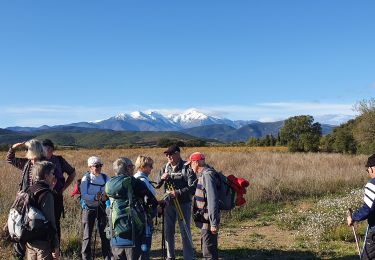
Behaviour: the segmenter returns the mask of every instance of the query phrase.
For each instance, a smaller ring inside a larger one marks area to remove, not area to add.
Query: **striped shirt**
[[[365,185],[364,192],[364,198],[363,196],[364,203],[361,208],[360,208],[352,215],[352,219],[355,221],[361,221],[367,219],[368,223],[370,227],[374,227],[375,225],[375,207],[374,203],[375,197],[375,178],[373,178]]]

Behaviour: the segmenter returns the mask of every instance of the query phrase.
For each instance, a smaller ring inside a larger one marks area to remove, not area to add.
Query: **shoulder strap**
[[[89,188],[89,184],[90,186],[91,182],[90,172],[87,172],[83,175],[86,176],[87,184],[87,191]]]

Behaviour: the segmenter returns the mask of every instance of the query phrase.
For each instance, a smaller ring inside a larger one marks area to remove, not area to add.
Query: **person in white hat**
[[[100,158],[96,156],[93,156],[87,159],[89,171],[85,173],[81,181],[80,189],[81,191],[82,221],[83,225],[82,256],[82,260],[88,260],[92,259],[91,248],[92,232],[94,228],[95,220],[97,220],[99,234],[101,239],[102,253],[105,260],[111,259],[110,241],[106,238],[105,229],[107,223],[107,219],[105,209],[105,202],[108,198],[105,193],[105,185],[110,179],[107,174],[101,172],[103,164]]]

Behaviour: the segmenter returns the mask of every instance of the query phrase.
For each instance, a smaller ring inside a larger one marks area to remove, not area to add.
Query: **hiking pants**
[[[57,191],[53,193],[54,195],[54,208],[55,220],[58,236],[58,238],[61,245],[61,222],[60,220],[62,215],[64,211],[63,196],[64,195],[60,192]]]
[[[24,242],[15,242],[13,245],[13,255],[15,259],[20,260],[24,260],[26,255],[26,243]]]
[[[52,255],[52,251],[51,247],[50,242],[46,241],[39,241],[32,243],[28,243],[26,244],[27,254],[27,259],[30,260],[53,260]]]
[[[362,258],[360,259],[366,260],[371,259],[375,259],[375,232],[370,228],[367,235],[365,243],[365,246],[364,250],[362,254]]]
[[[83,233],[82,248],[82,260],[91,260],[92,256],[91,252],[92,248],[93,234],[92,235],[94,228],[95,220],[97,220],[97,229],[101,240],[101,244],[102,254],[105,260],[110,260],[111,256],[110,241],[106,238],[105,229],[107,221],[106,214],[104,210],[100,205],[97,210],[89,210],[83,209],[82,214]]]
[[[201,247],[202,249],[203,259],[212,260],[218,260],[218,234],[212,234],[210,230],[206,229],[201,229]]]
[[[171,201],[165,208],[164,215],[165,213],[165,236],[167,255],[167,259],[175,259],[175,226],[178,219],[178,214],[173,201]],[[184,229],[183,222],[178,220],[179,224],[183,247],[183,260],[189,260],[194,259],[194,250],[191,245]],[[191,202],[186,203],[180,203],[181,209],[183,213],[186,222],[187,230],[191,237],[190,223],[191,221]]]
[[[113,246],[112,247],[113,260],[134,260],[141,259],[141,242],[142,238],[141,236],[135,239],[135,247],[124,248]]]

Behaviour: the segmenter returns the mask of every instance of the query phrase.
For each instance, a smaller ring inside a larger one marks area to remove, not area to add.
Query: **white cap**
[[[97,164],[102,164],[101,160],[100,158],[96,156],[93,156],[87,159],[89,160],[87,162],[89,167],[92,166],[99,165]]]

